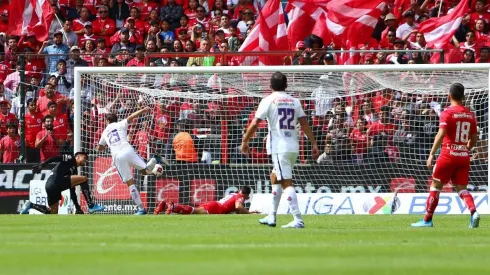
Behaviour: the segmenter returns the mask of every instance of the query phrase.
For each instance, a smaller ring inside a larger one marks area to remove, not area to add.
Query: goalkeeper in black
[[[80,185],[83,194],[87,202],[89,213],[92,213],[104,210],[104,207],[98,205],[93,202],[88,184],[88,180],[86,176],[77,175],[77,168],[80,167],[85,166],[88,158],[87,154],[83,152],[78,152],[74,155],[62,155],[49,158],[44,162],[33,167],[33,173],[40,173],[43,167],[50,163],[59,162],[53,169],[46,182],[46,186],[45,186],[49,208],[44,205],[35,204],[29,201],[25,203],[24,208],[21,212],[21,214],[28,214],[30,209],[34,209],[45,214],[58,214],[58,207],[63,191],[69,189],[71,190],[71,196],[77,210],[77,213],[83,213],[78,203],[75,191],[75,186]]]

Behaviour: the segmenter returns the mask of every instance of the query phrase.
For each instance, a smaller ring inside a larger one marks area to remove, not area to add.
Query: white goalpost
[[[448,106],[447,93],[450,84],[458,82],[465,86],[465,105],[475,113],[478,121],[479,141],[472,153],[472,164],[468,189],[473,193],[479,213],[490,213],[488,202],[488,187],[490,180],[488,165],[488,102],[490,82],[490,64],[435,64],[431,65],[386,65],[231,67],[75,67],[74,130],[74,152],[84,151],[89,154],[88,166],[79,171],[88,177],[91,189],[97,203],[104,204],[108,214],[131,214],[135,211],[128,189],[121,181],[112,163],[109,152],[96,152],[95,148],[104,127],[103,118],[105,113],[116,113],[121,120],[140,108],[151,107],[152,111],[131,124],[129,131],[130,143],[145,160],[155,154],[167,157],[169,165],[165,165],[163,177],[143,176],[134,171],[135,182],[150,213],[162,199],[196,206],[207,201],[217,200],[247,184],[253,189],[251,208],[267,212],[270,193],[270,162],[265,152],[266,124],[261,125],[251,143],[252,154],[245,156],[240,153],[239,147],[244,131],[250,122],[261,98],[270,93],[270,77],[273,72],[280,71],[288,76],[288,91],[301,100],[322,153],[319,159],[312,159],[310,144],[304,134],[300,135],[300,155],[294,170],[294,181],[302,214],[422,214],[425,209],[425,201],[431,179],[431,171],[424,165],[438,129],[438,115]],[[469,213],[450,183],[444,188],[436,213],[445,214]],[[173,139],[181,131],[190,132],[195,148],[184,148],[190,154],[183,159],[175,153]],[[279,213],[288,213],[287,203],[281,202]]]

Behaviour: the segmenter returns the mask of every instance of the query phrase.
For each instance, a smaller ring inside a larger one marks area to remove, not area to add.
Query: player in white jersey
[[[247,130],[243,138],[241,149],[244,154],[248,154],[249,148],[248,142],[253,136],[261,121],[267,119],[269,132],[267,139],[267,153],[272,156],[273,168],[271,175],[272,190],[273,198],[271,210],[268,216],[258,221],[263,224],[276,227],[276,215],[283,190],[287,197],[288,203],[294,218],[292,222],[281,227],[286,228],[304,228],[304,223],[299,210],[296,193],[292,183],[292,173],[293,167],[299,154],[299,149],[298,130],[295,126],[299,123],[304,132],[312,143],[312,155],[316,159],[319,153],[318,147],[299,100],[286,93],[287,83],[287,77],[279,72],[275,72],[271,78],[271,87],[274,92],[263,99],[260,103],[254,119]]]
[[[144,175],[150,175],[157,162],[155,158],[153,158],[147,163],[136,153],[131,145],[128,141],[128,124],[141,115],[150,111],[149,106],[132,114],[125,119],[117,122],[117,116],[114,114],[106,114],[105,119],[106,127],[101,136],[97,149],[99,151],[104,151],[108,145],[113,159],[113,164],[122,180],[124,182],[128,185],[132,199],[137,204],[138,208],[136,215],[145,215],[147,212],[142,203],[139,192],[134,184],[134,178],[131,172],[131,166],[138,170]]]

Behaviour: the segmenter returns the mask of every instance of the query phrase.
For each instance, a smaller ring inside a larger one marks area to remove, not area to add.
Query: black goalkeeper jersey
[[[59,156],[59,162],[52,170],[53,175],[63,177],[67,176],[76,175],[77,173],[77,167],[75,157],[72,155],[63,155]]]

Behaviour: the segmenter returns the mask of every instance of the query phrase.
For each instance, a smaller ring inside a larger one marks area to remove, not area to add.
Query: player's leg
[[[144,162],[144,161],[135,151],[130,152],[123,158],[124,162],[120,162],[121,170],[126,168],[122,168],[127,166],[127,170],[130,171],[129,165],[140,171],[144,175],[151,174],[151,170],[149,171],[146,169],[153,169],[156,163],[156,159],[152,158],[150,165]],[[126,171],[119,170],[119,167],[116,167],[120,173],[124,176],[123,181],[128,185],[132,199],[137,204],[138,208],[137,215],[141,215],[148,214],[143,204],[139,193],[134,183],[134,177],[129,173],[124,172]]]
[[[82,193],[86,200],[88,207],[89,213],[99,212],[104,210],[104,207],[96,204],[93,201],[90,190],[88,184],[88,179],[86,176],[76,175],[72,175],[64,178],[61,184],[61,190],[63,191],[68,189],[73,190],[76,186],[80,185]],[[71,192],[73,201],[78,200],[75,192]]]
[[[221,214],[223,213],[221,204],[220,203],[216,201],[212,201],[212,202],[205,203],[200,206],[201,207],[196,207],[193,214],[209,214],[214,215]]]
[[[63,191],[70,188],[70,184],[69,177],[56,177],[53,181],[49,181],[49,179],[46,183],[46,189],[47,199],[50,211],[49,215],[50,214],[57,214],[58,212],[59,202],[62,196],[62,191]]]
[[[77,186],[82,184],[83,183],[88,181],[88,178],[85,176],[75,175],[71,175],[73,176],[70,176],[69,186],[62,186],[67,189],[63,189],[65,190],[71,188],[73,188]]]
[[[78,201],[78,198],[76,193],[76,189],[74,188],[70,188],[70,193],[71,199],[75,208],[75,214],[84,214],[83,210],[82,210],[80,205]]]
[[[162,158],[158,155],[154,155],[156,156],[152,158],[145,164],[142,158],[136,153],[134,153],[136,156],[132,158],[132,165],[142,173],[142,175],[154,175],[152,171],[156,164],[158,163],[157,158],[161,159]]]
[[[275,168],[274,168],[270,175],[272,191],[272,204],[270,208],[269,215],[259,220],[260,225],[261,224],[268,225],[272,227],[276,227],[276,217],[277,211],[283,191],[282,187],[280,183],[277,179]]]
[[[297,158],[298,154],[294,153],[284,153],[278,155],[279,170],[281,179],[281,184],[284,193],[287,199],[290,210],[294,218],[292,222],[286,225],[282,226],[282,228],[304,228],[304,223],[302,219],[301,213],[299,209],[297,197],[296,192],[293,185],[292,176],[293,168]]]
[[[161,213],[161,212],[165,212],[167,209],[167,205],[168,205],[166,201],[164,200],[162,200],[157,206],[154,210],[154,215],[157,215]]]
[[[22,211],[21,210],[20,214],[29,214],[29,210],[32,209],[36,210],[44,214],[51,214],[50,208],[46,207],[48,206],[33,203],[28,200],[27,200],[24,205]]]
[[[134,183],[134,178],[132,177],[128,180],[124,180],[128,178],[126,177],[122,179],[127,185],[128,186],[131,197],[137,206],[138,208],[138,212],[137,210],[136,215],[143,215],[147,214],[147,212],[142,202],[139,192],[136,187]]]
[[[131,197],[137,206],[138,208],[137,215],[143,215],[147,213],[142,202],[140,195],[134,183],[134,179],[131,171],[131,167],[132,159],[138,158],[143,164],[139,164],[143,166],[145,165],[142,159],[138,156],[132,151],[121,155],[114,159],[114,165],[122,181],[128,186]],[[139,170],[140,167],[134,167]]]
[[[172,214],[191,215],[189,214],[203,214],[202,211],[202,207],[199,207],[195,208],[188,205],[183,205],[171,202],[167,205],[166,213],[167,215]],[[207,214],[207,213],[208,212],[204,213]]]
[[[74,188],[79,185],[80,185],[82,194],[83,194],[86,200],[88,207],[89,214],[90,213],[99,212],[104,210],[104,207],[100,205],[94,203],[88,183],[88,178],[85,176],[76,175],[72,175],[69,180],[70,188],[70,189]],[[76,194],[72,197],[76,198]]]
[[[436,208],[438,204],[439,200],[439,196],[443,186],[449,182],[452,172],[453,167],[450,162],[446,162],[438,161],[434,167],[432,176],[433,178],[426,204],[426,213],[423,219],[418,222],[410,224],[413,227],[432,227],[433,225],[432,219]]]
[[[44,214],[56,214],[58,210],[58,204],[61,197],[61,192],[60,188],[61,184],[57,182],[54,176],[52,176],[47,179],[46,183],[45,188],[47,195],[48,205],[51,207],[47,207],[46,205],[37,204],[27,201],[24,205],[23,209],[19,214],[28,214],[30,209],[36,210]]]
[[[88,181],[87,181],[80,183],[81,191],[87,203],[89,213],[92,214],[92,213],[104,211],[105,207],[101,205],[95,203],[92,196],[89,185],[88,186]]]
[[[451,179],[452,182],[455,186],[456,190],[463,201],[464,201],[470,212],[470,219],[469,228],[479,228],[480,216],[477,211],[473,197],[467,189],[468,180],[469,176],[469,164],[465,165],[459,167],[455,170]]]

